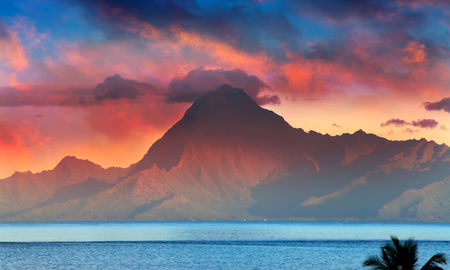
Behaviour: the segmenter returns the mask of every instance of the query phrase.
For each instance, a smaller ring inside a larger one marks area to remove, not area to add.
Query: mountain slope
[[[413,189],[405,191],[401,196],[385,205],[380,209],[379,214],[381,219],[385,220],[432,221],[441,221],[450,222],[449,210],[450,208],[450,176],[445,179],[428,185],[420,189]]]

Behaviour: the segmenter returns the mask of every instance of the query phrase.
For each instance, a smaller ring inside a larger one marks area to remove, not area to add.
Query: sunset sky
[[[153,143],[177,120],[197,97],[225,83],[243,89],[261,105],[281,115],[294,127],[335,135],[354,132],[359,129],[395,140],[425,138],[450,145],[450,2],[445,0],[369,0],[241,1],[162,1],[17,0],[0,2],[0,178],[7,177],[15,171],[38,171],[53,168],[62,157],[71,155],[90,160],[104,166],[127,166],[139,160]]]

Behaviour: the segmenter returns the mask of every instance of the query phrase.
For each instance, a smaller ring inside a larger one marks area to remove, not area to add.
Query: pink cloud
[[[1,26],[2,38],[0,38],[0,85],[16,85],[17,81],[16,77],[18,72],[23,70],[28,67],[28,59],[27,59],[24,46],[22,44],[17,32],[13,31],[6,26],[2,22]]]

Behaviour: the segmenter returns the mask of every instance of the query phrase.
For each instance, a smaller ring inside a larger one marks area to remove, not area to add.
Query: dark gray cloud
[[[443,98],[442,100],[435,102],[426,102],[424,103],[425,109],[430,111],[435,110],[442,110],[450,113],[450,97],[446,97],[448,98]]]
[[[253,75],[249,75],[244,71],[239,69],[231,70],[206,70],[202,68],[198,68],[189,72],[184,78],[174,78],[170,83],[167,98],[168,102],[191,102],[208,92],[216,89],[224,84],[228,84],[234,87],[242,89],[259,104],[279,104],[280,100],[278,96],[274,95],[261,95],[262,91],[269,88],[266,84],[257,77]]]
[[[125,79],[116,74],[116,75],[106,78],[103,83],[97,85],[94,91],[95,99],[98,101],[106,100],[108,99],[115,100],[124,98],[127,99],[136,99],[150,91],[153,92],[157,90],[153,85],[146,83],[138,82],[133,80]]]

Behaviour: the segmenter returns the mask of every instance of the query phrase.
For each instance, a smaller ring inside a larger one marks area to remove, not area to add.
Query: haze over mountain
[[[449,196],[448,181],[450,174],[450,147],[425,140],[391,141],[360,130],[355,133],[336,136],[323,135],[312,131],[308,132],[291,127],[282,117],[261,107],[242,90],[226,85],[197,99],[181,118],[163,137],[153,144],[142,159],[126,169],[114,168],[105,169],[88,161],[66,156],[53,170],[37,173],[17,173],[6,179],[0,180],[0,219],[5,220],[167,220],[193,219],[197,220],[238,219],[417,220],[450,221],[450,206],[448,201],[440,201]]]

